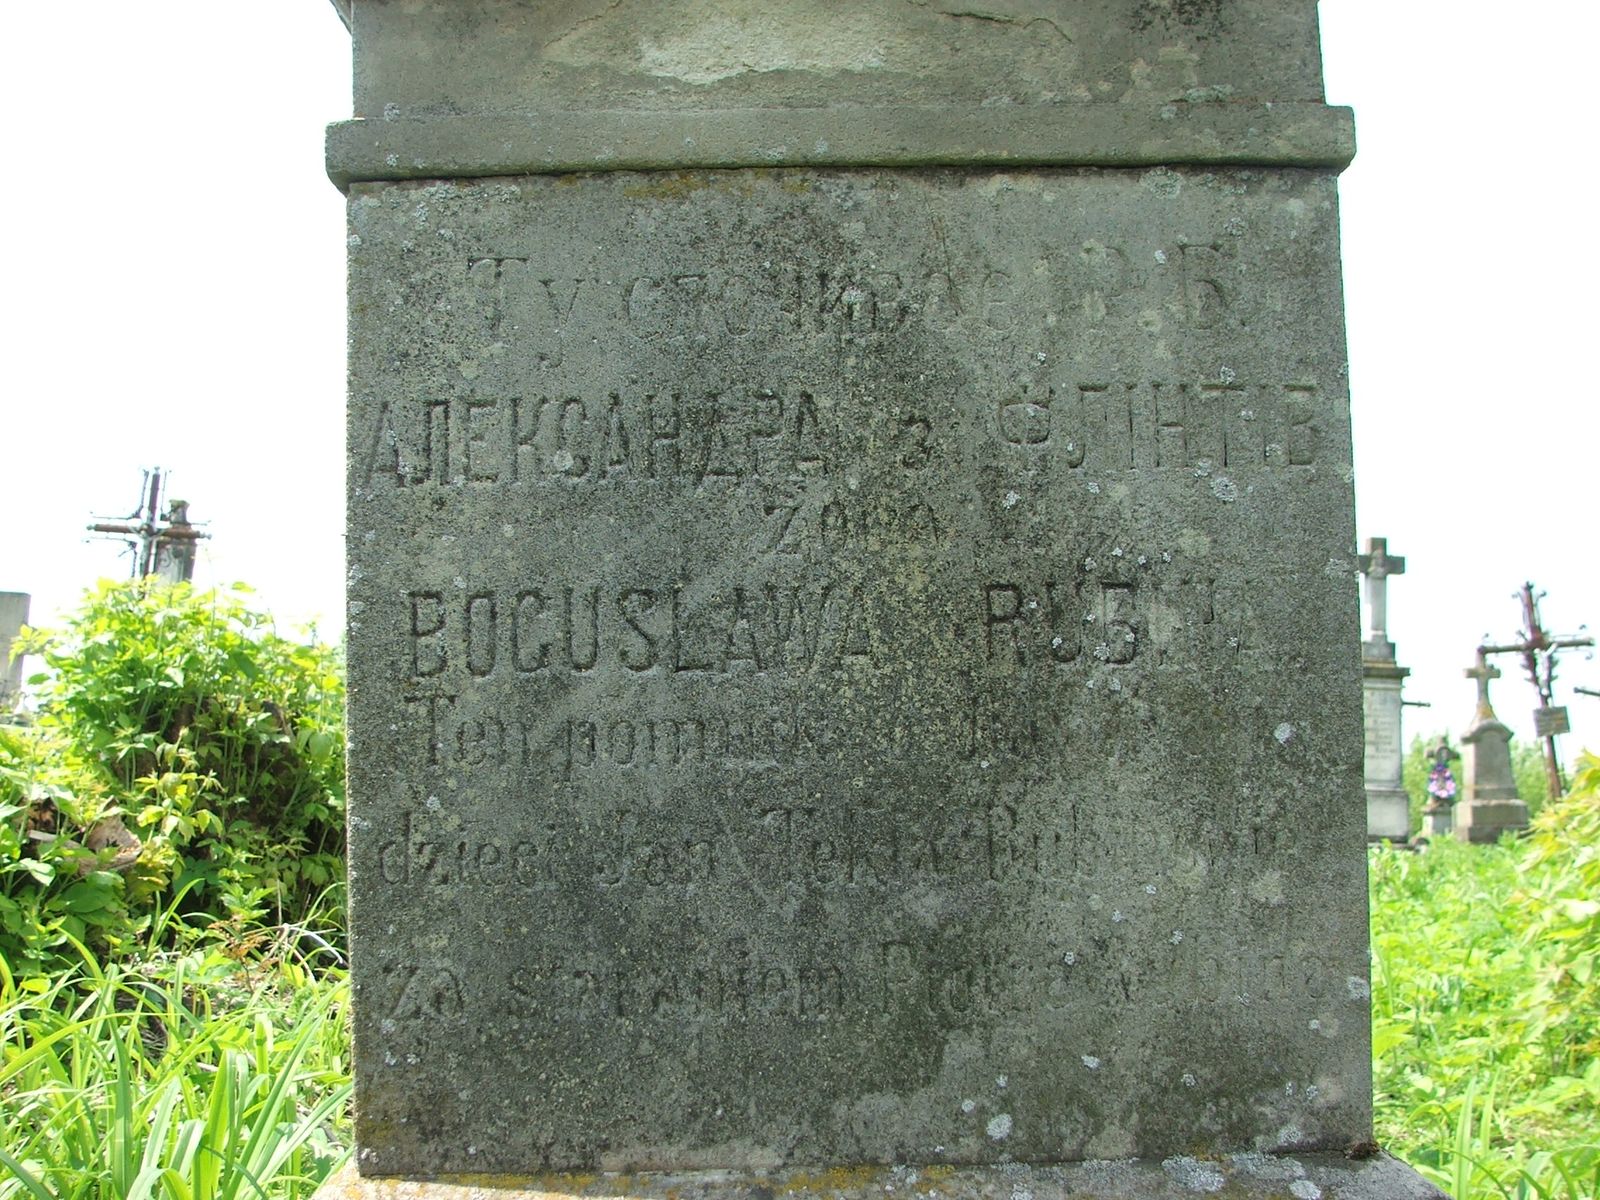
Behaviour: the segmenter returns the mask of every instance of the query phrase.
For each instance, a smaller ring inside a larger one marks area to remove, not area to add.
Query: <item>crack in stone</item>
[[[547,49],[556,47],[576,36],[586,27],[606,20],[623,5],[624,0],[610,0],[601,11],[580,19],[559,35],[549,39],[546,44]]]
[[[1050,18],[1036,15],[1021,17],[984,10],[942,7],[933,9],[936,14],[960,20],[965,19],[1029,29],[1036,24],[1048,25],[1063,41],[1071,42],[1071,38]],[[916,7],[930,8],[929,0],[907,0]]]

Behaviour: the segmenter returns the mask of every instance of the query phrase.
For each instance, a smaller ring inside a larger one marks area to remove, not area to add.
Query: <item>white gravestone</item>
[[[1363,646],[1363,703],[1365,738],[1364,767],[1369,840],[1408,841],[1410,837],[1409,798],[1403,786],[1402,688],[1410,669],[1396,665],[1394,643],[1387,638],[1387,577],[1405,573],[1405,558],[1388,555],[1386,538],[1369,538],[1368,552],[1359,556],[1359,567],[1365,577],[1369,627]]]
[[[0,592],[0,712],[8,709],[18,696],[22,680],[22,656],[12,657],[12,647],[14,639],[28,620],[30,596],[26,593]]]

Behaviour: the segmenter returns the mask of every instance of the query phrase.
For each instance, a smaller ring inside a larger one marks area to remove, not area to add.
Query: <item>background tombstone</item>
[[[1489,696],[1489,683],[1503,673],[1491,664],[1480,649],[1475,666],[1463,673],[1477,682],[1478,696],[1473,722],[1462,736],[1464,788],[1455,816],[1455,835],[1462,840],[1479,844],[1496,842],[1503,833],[1525,830],[1529,823],[1529,810],[1518,794],[1510,757],[1511,729],[1496,718]]]
[[[1446,737],[1441,735],[1438,742],[1429,752],[1431,766],[1426,788],[1429,799],[1423,810],[1423,835],[1430,840],[1451,834],[1454,828],[1453,814],[1458,788],[1454,773],[1450,766],[1452,760],[1460,757],[1459,752],[1451,748]]]
[[[30,597],[27,593],[0,592],[0,712],[9,711],[19,695],[23,676],[23,662],[21,656],[12,660],[12,643],[28,620]]]
[[[1369,622],[1369,634],[1362,644],[1363,702],[1365,739],[1364,758],[1368,839],[1407,842],[1411,836],[1409,798],[1403,786],[1404,748],[1402,731],[1403,681],[1411,672],[1397,664],[1394,644],[1387,635],[1387,578],[1405,572],[1405,558],[1389,555],[1385,538],[1370,538],[1367,552],[1358,558],[1359,567],[1366,580]]]
[[[349,610],[352,968],[356,996],[357,1194],[401,1194],[384,1177],[553,1170],[702,1171],[691,1191],[751,1188],[750,1172],[857,1163],[863,1172],[785,1177],[784,1188],[876,1193],[905,1182],[893,1163],[938,1166],[923,1188],[1269,1192],[1412,1187],[1397,1163],[1345,1159],[1371,1132],[1357,613],[1348,585],[1353,522],[1334,177],[1353,151],[1348,113],[1323,105],[1312,3],[1011,5],[991,20],[933,5],[696,5],[354,0],[356,119],[329,129],[329,169],[350,210]]]

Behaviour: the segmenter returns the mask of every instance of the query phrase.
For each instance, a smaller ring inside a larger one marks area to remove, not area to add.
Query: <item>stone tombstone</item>
[[[1531,822],[1528,806],[1519,796],[1510,756],[1511,729],[1497,718],[1489,698],[1489,683],[1503,674],[1481,652],[1474,667],[1463,673],[1477,683],[1477,703],[1471,727],[1461,735],[1464,779],[1463,796],[1456,807],[1454,833],[1459,840],[1480,844],[1494,844],[1504,834],[1525,831]]]
[[[1405,573],[1405,558],[1389,555],[1386,538],[1370,537],[1367,552],[1358,556],[1358,566],[1365,578],[1369,622],[1368,635],[1362,643],[1363,713],[1365,737],[1364,762],[1368,838],[1373,841],[1386,840],[1403,843],[1410,840],[1410,799],[1403,785],[1404,747],[1402,732],[1403,685],[1411,670],[1397,664],[1395,644],[1387,636],[1387,578]]]
[[[1423,809],[1423,837],[1430,839],[1451,835],[1454,830],[1454,808],[1457,798],[1457,785],[1450,764],[1453,759],[1459,758],[1460,754],[1449,746],[1447,738],[1441,735],[1439,741],[1428,754],[1432,764],[1427,785],[1428,800]]]
[[[28,622],[30,594],[15,592],[0,592],[0,712],[9,709],[19,696],[23,675],[23,656],[12,657],[13,643],[20,631]]]
[[[368,1178],[578,1171],[779,1171],[820,1164],[926,1164],[943,1171],[1142,1157],[1157,1180],[1255,1172],[1309,1196],[1370,1136],[1366,904],[1351,474],[1334,177],[1353,152],[1349,112],[1324,105],[1310,0],[947,4],[353,0],[356,119],[329,128],[329,174],[349,195],[349,495],[350,865],[359,1171]],[[1330,1152],[1304,1178],[1261,1151]]]
[[[1403,682],[1410,669],[1395,665],[1364,662],[1362,666],[1365,745],[1364,758],[1367,830],[1370,841],[1386,840],[1403,843],[1410,839],[1410,798],[1403,785],[1404,745],[1402,733]]]

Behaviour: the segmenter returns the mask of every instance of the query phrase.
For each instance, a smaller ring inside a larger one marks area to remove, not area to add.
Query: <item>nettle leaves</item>
[[[45,968],[76,939],[105,954],[125,951],[159,929],[167,939],[220,922],[298,921],[342,881],[344,813],[343,669],[341,652],[316,640],[281,637],[268,616],[251,607],[244,586],[209,592],[148,580],[99,584],[59,632],[27,631],[19,649],[42,658],[48,669],[32,679],[37,707],[29,723],[0,726],[0,948],[22,975]]]

